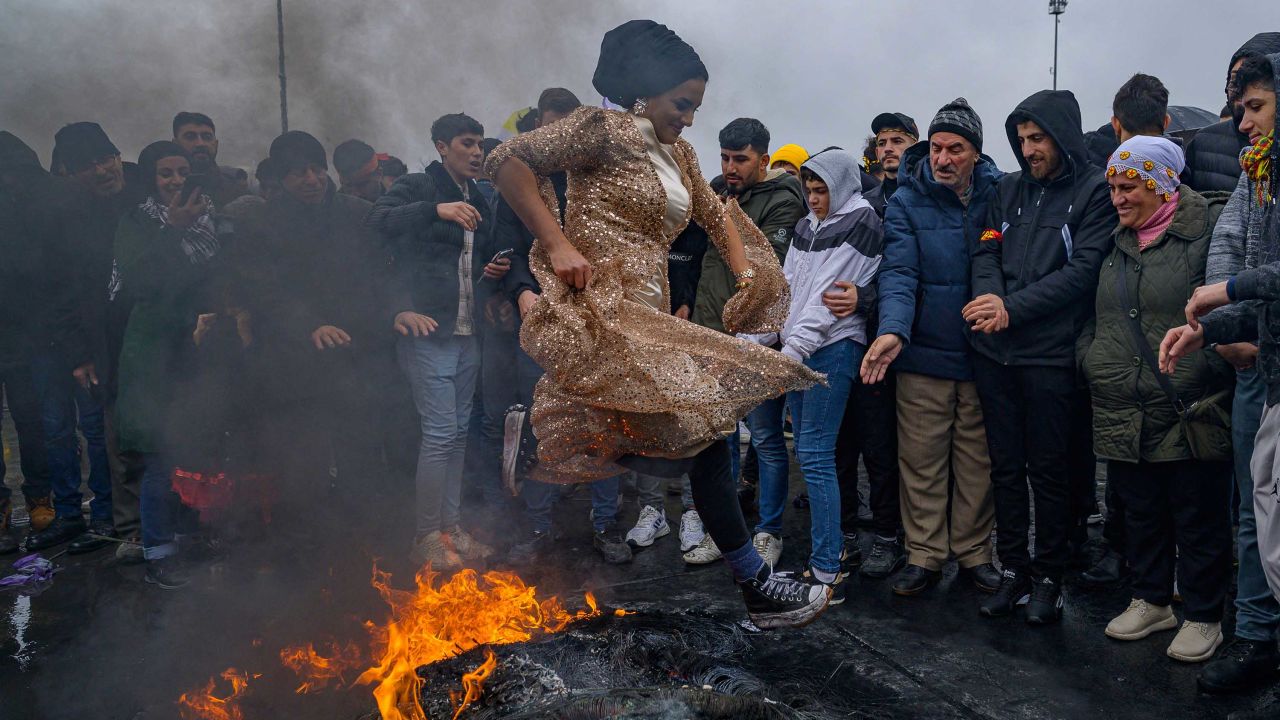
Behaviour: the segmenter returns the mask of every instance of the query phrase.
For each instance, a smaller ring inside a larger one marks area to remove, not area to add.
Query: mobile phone
[[[514,248],[508,248],[499,251],[494,255],[490,262],[491,263],[496,263],[501,260],[509,257],[514,254]]]
[[[184,185],[179,198],[180,204],[185,205],[196,188],[206,189],[210,185],[208,176],[204,174],[194,173],[188,175],[185,180]]]

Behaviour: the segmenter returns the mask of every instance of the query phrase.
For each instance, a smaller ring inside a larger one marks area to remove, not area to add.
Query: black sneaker
[[[1274,641],[1256,641],[1236,637],[1228,642],[1215,659],[1206,664],[1197,679],[1197,685],[1202,692],[1219,694],[1239,692],[1274,681],[1278,676],[1277,668],[1280,663],[1280,654]]]
[[[511,547],[508,553],[508,562],[515,566],[527,566],[538,562],[552,546],[553,542],[552,533],[535,531],[526,540]]]
[[[73,518],[57,517],[48,527],[41,531],[30,533],[26,539],[26,551],[34,552],[53,547],[79,538],[87,529],[86,523],[79,517]]]
[[[1006,568],[1001,574],[1001,580],[995,593],[980,604],[979,611],[983,617],[1000,617],[1010,615],[1018,605],[1023,605],[1029,602],[1031,591],[1031,580],[1026,574],[1016,569]]]
[[[631,547],[627,544],[615,525],[611,525],[600,531],[595,532],[593,538],[593,545],[607,563],[614,564],[624,564],[632,561],[633,555]]]
[[[869,556],[860,568],[860,574],[870,579],[883,579],[896,572],[906,563],[906,557],[901,543],[896,540],[888,541],[876,537],[873,542]]]
[[[1061,583],[1048,578],[1037,578],[1032,581],[1031,597],[1026,610],[1026,621],[1032,625],[1046,625],[1060,622],[1063,606],[1063,600],[1061,592]]]
[[[112,539],[118,537],[113,524],[111,520],[92,520],[89,525],[88,530],[70,543],[67,548],[68,554],[74,555],[92,552],[112,543]]]
[[[756,577],[744,582],[738,582],[751,622],[762,629],[801,627],[813,621],[825,610],[829,603],[830,589],[821,583],[811,583],[796,579],[791,573],[775,572],[766,563]]]
[[[847,576],[862,565],[864,559],[858,537],[856,533],[846,533],[844,536],[841,559],[841,579]]]
[[[820,584],[825,586],[831,591],[828,605],[833,606],[841,604],[845,601],[847,586],[844,580],[846,576],[844,573],[837,574],[836,579],[832,583],[827,583],[814,577],[812,567],[803,572],[802,577],[805,582]]]
[[[518,404],[507,409],[504,420],[504,438],[502,458],[502,480],[504,488],[514,496],[519,495],[522,479],[529,469],[530,463],[530,440],[532,435],[528,430],[528,411],[525,406]]]
[[[186,586],[190,583],[190,578],[184,563],[176,557],[172,556],[156,560],[150,560],[146,562],[145,582],[156,585],[162,589],[169,590],[176,590]]]

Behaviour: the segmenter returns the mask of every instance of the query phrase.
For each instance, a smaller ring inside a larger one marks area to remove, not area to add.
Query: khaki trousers
[[[898,436],[902,502],[901,512],[908,563],[939,571],[953,553],[962,569],[992,561],[991,530],[995,522],[989,458],[981,408],[975,384],[909,373],[899,373],[897,393]]]

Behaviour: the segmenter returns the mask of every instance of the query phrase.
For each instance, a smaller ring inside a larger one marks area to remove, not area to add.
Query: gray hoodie
[[[757,342],[770,345],[780,339],[783,353],[797,360],[804,360],[823,347],[847,338],[866,345],[867,309],[875,289],[875,276],[881,261],[883,238],[880,217],[861,193],[860,164],[854,154],[841,150],[829,150],[811,157],[803,166],[827,183],[830,196],[829,214],[820,221],[813,212],[798,222],[795,237],[786,256],[783,269],[791,289],[791,305],[786,323],[778,335],[751,336]],[[835,289],[834,282],[847,279],[859,288],[858,310],[850,316],[837,319],[822,303],[822,293]]]

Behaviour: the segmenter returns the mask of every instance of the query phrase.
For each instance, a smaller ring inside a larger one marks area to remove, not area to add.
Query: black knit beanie
[[[707,69],[694,49],[668,28],[651,20],[633,20],[612,29],[603,38],[600,55],[593,79],[594,88],[615,104],[629,108],[637,99],[655,96],[667,91],[692,78],[708,79]]]
[[[983,134],[981,119],[965,99],[961,97],[954,100],[941,108],[930,124],[928,132],[930,137],[937,132],[951,132],[959,135],[969,140],[980,153],[983,145],[982,138]]]
[[[277,137],[272,143],[269,150],[269,157],[273,168],[279,176],[284,176],[293,170],[316,164],[327,170],[328,168],[326,153],[321,143],[311,135],[302,131],[289,131]]]

